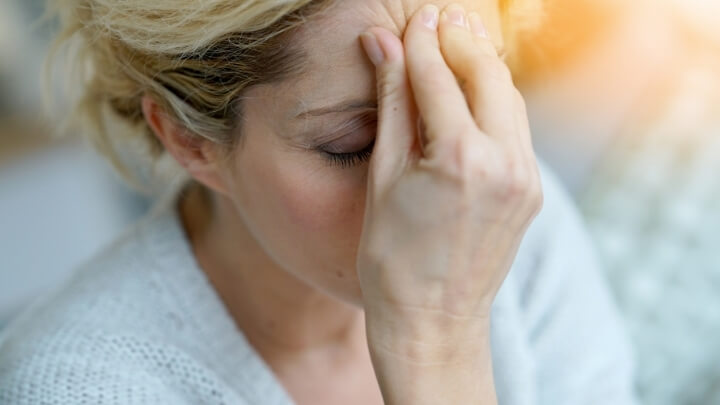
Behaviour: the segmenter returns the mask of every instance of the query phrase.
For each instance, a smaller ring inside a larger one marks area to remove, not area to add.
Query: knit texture
[[[236,326],[195,259],[180,221],[172,194],[156,203],[154,209],[90,262],[77,271],[74,277],[50,296],[38,301],[6,329],[0,341],[0,405],[100,404],[104,405],[175,404],[235,404],[290,405],[294,403],[274,374]],[[632,389],[632,357],[614,305],[597,268],[595,258],[579,216],[553,176],[543,167],[545,206],[527,232],[512,269],[493,306],[491,337],[496,383],[500,405],[635,405]]]

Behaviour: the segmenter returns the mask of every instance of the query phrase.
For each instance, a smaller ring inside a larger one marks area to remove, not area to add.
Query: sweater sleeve
[[[78,345],[58,345],[54,342],[41,343],[43,349],[33,352],[25,351],[23,356],[5,356],[0,367],[0,402],[4,405],[55,405],[78,404],[115,405],[184,405],[189,404],[186,397],[178,389],[119,351],[111,345],[92,343],[78,339]]]
[[[622,325],[621,317],[598,265],[598,261],[580,215],[567,194],[550,171],[544,169],[543,178],[545,201],[540,225],[541,232],[535,265],[525,277],[521,289],[521,305],[525,320],[529,349],[535,361],[537,388],[537,405],[636,405],[633,383],[633,355]]]

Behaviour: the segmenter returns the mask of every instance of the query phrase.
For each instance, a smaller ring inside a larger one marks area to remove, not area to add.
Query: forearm
[[[421,337],[374,324],[368,320],[368,342],[376,375],[386,405],[421,405],[462,404],[493,405],[497,404],[492,368],[492,361],[489,340],[489,326],[471,327],[472,331],[459,331],[455,328],[424,328],[425,336]]]

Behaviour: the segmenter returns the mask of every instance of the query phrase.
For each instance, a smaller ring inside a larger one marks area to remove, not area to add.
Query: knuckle
[[[524,187],[523,209],[526,213],[528,218],[533,218],[539,214],[544,204],[544,196],[538,173],[534,172],[528,176],[528,184]]]
[[[501,201],[506,203],[523,201],[528,198],[532,185],[530,178],[525,171],[520,166],[518,161],[509,157],[502,166],[496,173],[493,183],[496,197]]]
[[[527,186],[527,182],[521,177],[515,177],[511,175],[507,177],[508,181],[504,182],[504,186],[501,191],[501,196],[504,200],[508,202],[515,201],[524,201],[528,190]]]
[[[500,60],[496,57],[484,56],[483,59],[484,72],[489,78],[491,80],[502,83],[512,83],[512,75],[507,65]]]
[[[534,216],[538,214],[542,209],[544,205],[544,192],[543,192],[541,187],[538,187],[534,190],[533,195],[532,205],[533,209],[532,214]]]
[[[475,37],[475,48],[480,52],[490,58],[497,59],[499,58],[497,54],[497,50],[494,44],[489,40],[485,38]]]
[[[452,126],[452,132],[450,135],[457,139],[457,147],[470,149],[478,147],[476,140],[477,127],[471,119],[466,119]],[[463,152],[462,148],[459,152]]]
[[[396,97],[401,91],[402,76],[394,71],[388,71],[378,77],[377,81],[377,85],[378,93],[381,99],[386,99]]]
[[[447,76],[448,70],[446,66],[438,62],[430,62],[417,68],[418,80],[422,80],[427,86],[440,90],[442,90],[447,84],[443,82]]]
[[[474,181],[479,177],[485,177],[485,166],[482,164],[483,160],[481,156],[483,152],[476,142],[473,141],[471,134],[464,132],[455,136],[450,136],[444,139],[442,143],[437,150],[438,155],[442,155],[440,168],[444,176],[459,184],[467,185]]]
[[[458,149],[457,151],[459,164],[462,169],[464,179],[468,181],[487,176],[487,167],[484,157],[485,153],[484,146],[476,140],[476,136],[466,133],[466,136],[462,137],[460,142],[458,142]]]
[[[489,57],[480,50],[476,49],[468,50],[464,57],[463,64],[468,67],[468,70],[471,76],[481,74],[486,64]]]
[[[537,215],[541,210],[544,205],[544,194],[541,182],[539,177],[540,176],[536,174],[530,190],[530,197],[529,195],[531,205],[533,208],[533,215]]]
[[[456,61],[455,65],[463,70],[468,70],[473,69],[481,63],[484,57],[485,52],[474,44],[473,42],[464,37],[455,37],[453,41],[448,41],[448,43],[443,49],[443,55]],[[467,35],[471,35],[468,32]]]
[[[443,163],[441,169],[445,176],[461,184],[466,182],[468,177],[467,173],[468,161],[466,154],[465,142],[461,139],[457,137],[449,137],[444,143],[443,147],[445,158],[441,160]]]

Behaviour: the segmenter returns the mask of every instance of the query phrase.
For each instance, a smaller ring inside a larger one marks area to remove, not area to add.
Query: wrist
[[[383,311],[375,313],[366,311],[365,318],[367,340],[371,350],[394,361],[403,361],[416,364],[460,364],[464,362],[473,363],[472,359],[490,357],[490,323],[488,316],[468,317],[434,313],[430,316],[419,316],[415,313],[409,314],[405,311],[401,314],[390,311]]]
[[[419,338],[395,331],[390,332],[371,324],[367,325],[368,343],[373,365],[386,405],[411,405],[463,403],[495,404],[496,400],[493,376],[492,360],[488,329],[483,332],[468,331],[462,334],[448,334],[441,338]]]

